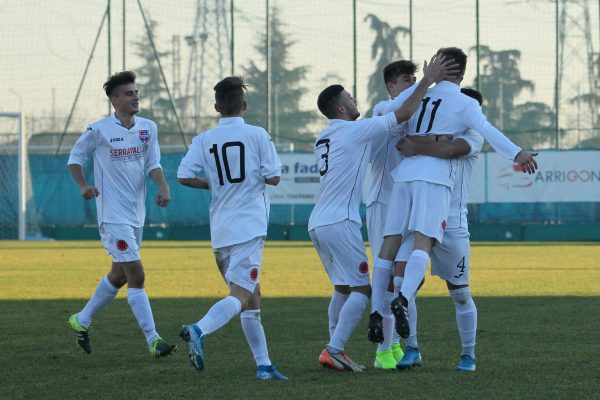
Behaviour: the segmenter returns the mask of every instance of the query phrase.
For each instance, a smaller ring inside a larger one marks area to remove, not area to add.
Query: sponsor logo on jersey
[[[128,249],[128,245],[126,241],[121,239],[119,240],[117,240],[116,245],[118,250],[122,252],[126,251]]]
[[[124,141],[124,138],[118,137],[114,138],[111,138],[110,140],[111,144],[113,142],[117,142]]]
[[[249,273],[249,277],[252,282],[253,280],[253,282],[257,280],[259,272],[257,267],[253,267],[250,271]]]
[[[365,261],[364,261],[360,263],[358,269],[361,274],[368,274],[369,272],[369,267],[367,262]]]
[[[111,159],[116,160],[125,159],[123,158],[132,159],[138,159],[143,156],[146,150],[147,146],[135,146],[126,148],[114,149],[110,148],[110,155]]]
[[[139,130],[139,139],[142,144],[145,144],[149,142],[150,138],[149,131],[147,130]]]

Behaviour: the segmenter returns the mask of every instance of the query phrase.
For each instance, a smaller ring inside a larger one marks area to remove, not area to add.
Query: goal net
[[[0,239],[5,240],[23,240],[40,236],[40,232],[35,214],[28,212],[29,209],[36,210],[33,206],[33,195],[30,172],[28,167],[27,146],[27,136],[25,126],[25,118],[22,112],[0,112]]]

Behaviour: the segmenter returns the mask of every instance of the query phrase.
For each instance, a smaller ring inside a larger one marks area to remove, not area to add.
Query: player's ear
[[[247,102],[245,101],[243,101],[241,107],[241,111],[244,112],[246,111],[247,107]]]
[[[220,109],[217,103],[214,104],[214,109],[219,113],[220,113]]]

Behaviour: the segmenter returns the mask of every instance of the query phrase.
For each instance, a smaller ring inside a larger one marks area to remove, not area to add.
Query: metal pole
[[[559,147],[559,56],[560,58],[559,51],[559,1],[555,0],[555,96],[554,100],[555,116],[555,148],[558,149]]]
[[[122,0],[122,70],[125,71],[126,69],[126,0]]]
[[[111,45],[111,0],[107,0],[107,16],[108,22],[107,20],[108,26],[107,24],[108,47],[107,45],[108,51],[108,77],[112,76],[111,63],[112,62],[111,57],[112,50]],[[109,99],[107,100],[108,106],[108,111],[107,115],[111,115],[111,104]]]
[[[61,136],[56,150],[56,154],[58,154],[65,135],[69,126],[76,105],[86,76],[98,42],[104,22],[107,17],[108,9],[107,9],[104,14],[97,32],[92,48],[85,67],[83,75],[78,88],[70,111],[67,119],[65,125],[63,132]]]
[[[356,0],[353,0],[352,6],[353,8],[353,66],[353,96],[356,100],[357,96],[357,33],[356,10]]]
[[[149,40],[155,56],[167,94],[177,123],[184,146],[186,151],[188,150],[188,146],[185,140],[185,136],[173,101],[164,73],[152,35],[149,25],[142,7],[141,0],[137,0],[139,7],[145,25]]]
[[[18,240],[25,240],[26,236],[26,220],[27,198],[26,166],[27,154],[27,134],[24,122],[24,117],[22,112],[18,112],[19,126],[19,146],[18,163],[19,185],[19,203],[18,226]]]
[[[412,61],[413,57],[413,1],[411,0],[409,2],[409,29],[410,33],[409,44],[409,57]]]
[[[234,76],[235,72],[235,66],[234,49],[235,51],[234,42],[234,32],[235,34],[234,27],[234,0],[230,0],[230,13],[231,35],[230,52],[231,62],[231,75]]]
[[[480,15],[479,0],[476,0],[476,70],[477,75],[476,78],[476,87],[478,91],[481,91],[481,87],[480,74],[481,76],[480,67]]]
[[[265,12],[266,36],[266,92],[267,99],[266,122],[266,129],[270,134],[271,128],[271,95],[270,91],[271,71],[270,59],[271,55],[270,37],[269,8],[269,0],[266,0],[265,3],[266,8]],[[275,142],[277,142],[277,138],[275,136]]]

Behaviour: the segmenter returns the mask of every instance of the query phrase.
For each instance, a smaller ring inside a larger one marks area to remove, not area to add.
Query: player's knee
[[[138,288],[142,288],[144,287],[145,279],[145,275],[143,271],[143,269],[141,272],[137,272],[128,276],[127,281],[129,287]]]
[[[352,292],[357,292],[362,294],[369,298],[371,297],[371,286],[369,285],[364,285],[366,286],[351,287],[350,290]]]
[[[127,282],[126,277],[122,274],[117,274],[112,271],[108,273],[108,279],[109,281],[114,287],[119,288],[123,287]]]
[[[242,319],[251,319],[260,321],[260,310],[258,309],[251,308],[241,312],[240,317]]]
[[[470,302],[471,298],[471,294],[470,289],[469,287],[463,287],[463,288],[451,290],[449,291],[452,299],[457,306],[463,306]]]

